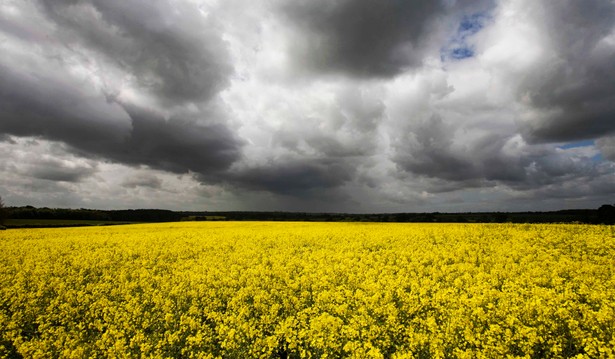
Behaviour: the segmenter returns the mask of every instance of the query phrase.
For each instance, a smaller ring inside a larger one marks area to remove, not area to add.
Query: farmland
[[[65,358],[341,358],[425,358],[566,357],[608,358],[615,355],[615,226],[531,224],[465,224],[206,222],[181,222],[100,227],[31,229],[15,229],[0,232],[0,358]]]

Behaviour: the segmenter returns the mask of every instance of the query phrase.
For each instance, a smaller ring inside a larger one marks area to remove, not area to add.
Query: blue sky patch
[[[463,18],[459,26],[458,33],[464,34],[466,36],[474,34],[481,30],[484,26],[484,23],[487,18],[485,14],[481,13],[477,13],[470,16],[467,16]]]
[[[566,145],[558,146],[558,147],[562,149],[568,149],[582,147],[593,146],[595,145],[595,141],[593,140],[585,140],[583,141],[578,141],[565,144]]]
[[[569,149],[578,148],[582,147],[595,146],[595,141],[593,140],[585,140],[581,141],[571,142],[557,147],[565,150]],[[595,163],[600,162],[602,162],[604,159],[601,153],[599,151],[598,153],[591,157],[590,160]]]
[[[455,33],[446,46],[441,49],[441,61],[454,60],[460,60],[473,57],[475,54],[475,49],[470,43],[469,45],[467,39],[483,29],[488,18],[487,14],[483,12],[463,17]]]
[[[594,162],[602,162],[604,159],[602,154],[600,153],[599,153],[595,155],[590,159]]]
[[[463,47],[459,48],[456,48],[451,51],[450,50],[449,57],[450,57],[454,59],[459,60],[466,58],[473,57],[474,55],[474,51],[472,48],[468,47]]]

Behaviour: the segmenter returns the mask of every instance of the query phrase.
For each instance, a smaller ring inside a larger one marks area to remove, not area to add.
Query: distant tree
[[[508,215],[505,213],[498,212],[492,215],[492,222],[501,223],[503,223],[507,221],[508,219]]]
[[[598,219],[600,223],[607,224],[615,224],[615,206],[605,204],[601,206],[598,210]]]
[[[5,220],[7,216],[7,212],[3,201],[1,197],[0,198],[0,225],[4,225]]]

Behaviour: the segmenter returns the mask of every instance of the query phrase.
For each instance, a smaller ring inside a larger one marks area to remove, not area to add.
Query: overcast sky
[[[438,0],[0,0],[0,194],[7,205],[100,208],[157,208],[199,210],[276,210],[357,212],[506,211],[593,208],[615,201],[615,3],[611,0],[504,0],[498,1]]]

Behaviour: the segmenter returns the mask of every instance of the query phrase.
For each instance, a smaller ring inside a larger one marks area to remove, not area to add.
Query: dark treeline
[[[17,219],[42,219],[75,220],[106,221],[131,222],[162,222],[177,221],[181,220],[184,216],[181,212],[176,212],[168,210],[152,209],[122,210],[104,210],[82,209],[50,208],[45,207],[41,208],[37,208],[32,206],[27,206],[23,207],[7,207],[8,218]]]
[[[430,222],[489,223],[566,223],[615,224],[615,205],[604,205],[597,209],[564,210],[545,212],[488,212],[442,213],[438,212],[426,213],[386,213],[364,214],[330,213],[231,211],[213,212],[176,211],[153,209],[114,210],[73,209],[53,208],[36,208],[31,206],[6,208],[8,218],[19,219],[41,219],[106,221],[119,222],[170,222],[186,220],[195,221],[213,221],[217,220],[238,221],[332,221],[339,222],[343,221],[362,222]]]

